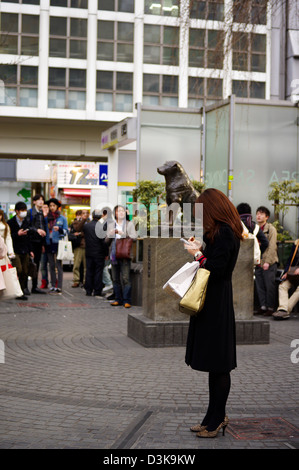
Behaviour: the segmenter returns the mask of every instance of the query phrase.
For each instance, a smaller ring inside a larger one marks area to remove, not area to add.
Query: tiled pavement
[[[111,307],[109,301],[85,296],[84,289],[71,289],[71,273],[64,273],[64,292],[60,296],[42,295],[31,295],[28,302],[9,301],[0,303],[0,339],[4,345],[5,358],[0,359],[0,449],[171,449],[175,450],[202,449],[294,449],[299,447],[299,315],[293,315],[290,320],[279,322],[271,319],[271,339],[268,345],[238,346],[238,368],[232,372],[232,386],[227,408],[231,422],[224,437],[220,435],[215,439],[198,439],[189,429],[203,414],[207,405],[207,374],[191,370],[184,363],[184,348],[176,347],[147,349],[127,337],[127,310],[122,307]],[[297,351],[290,344],[298,338]],[[141,311],[140,307],[132,307],[131,312]]]

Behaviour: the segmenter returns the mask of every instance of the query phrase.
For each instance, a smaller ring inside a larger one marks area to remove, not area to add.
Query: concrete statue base
[[[189,323],[189,318],[178,310],[178,301],[163,290],[163,286],[172,275],[184,264],[192,259],[179,240],[172,238],[148,238],[144,240],[143,250],[142,309],[140,313],[133,313],[128,315],[128,321],[127,332],[129,337],[146,347],[185,346]],[[253,240],[245,240],[241,245],[239,256],[233,275],[234,307],[235,311],[237,344],[269,344],[270,325],[268,320],[253,318],[254,296],[253,263]]]

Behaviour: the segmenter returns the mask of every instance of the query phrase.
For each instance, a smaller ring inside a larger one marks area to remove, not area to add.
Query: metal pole
[[[141,120],[141,103],[136,103],[137,113],[137,120],[136,124],[137,128],[136,137],[136,184],[140,177],[140,140]]]
[[[232,187],[234,175],[233,174],[234,152],[233,154],[234,148],[234,129],[235,99],[235,95],[231,95],[230,98],[230,112],[229,133],[229,151],[228,172],[228,196],[231,201],[232,201],[233,197],[233,192]]]

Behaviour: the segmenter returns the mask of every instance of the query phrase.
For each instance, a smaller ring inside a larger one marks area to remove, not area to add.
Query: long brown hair
[[[8,225],[6,221],[5,220],[5,216],[4,211],[0,209],[0,216],[2,216],[1,222],[2,221],[5,227],[4,234],[4,240],[6,239],[8,231],[9,226]]]
[[[221,223],[225,223],[231,227],[236,237],[241,240],[243,239],[242,234],[243,230],[238,212],[236,208],[224,193],[214,188],[208,188],[197,198],[196,202],[203,204],[203,226],[206,237],[212,241],[213,241],[216,234],[218,233]]]

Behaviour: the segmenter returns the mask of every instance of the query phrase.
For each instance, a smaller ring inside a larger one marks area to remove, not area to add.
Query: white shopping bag
[[[74,257],[72,249],[72,243],[66,239],[59,241],[58,245],[57,260],[66,261],[73,261],[73,257]]]
[[[16,268],[10,267],[9,268],[10,263],[7,257],[6,259],[6,263],[3,267],[5,266],[5,270],[2,273],[5,285],[5,289],[1,291],[0,296],[0,300],[7,300],[22,296],[23,294],[18,278]]]
[[[193,279],[199,267],[199,263],[196,261],[188,262],[183,266],[167,281],[163,287],[164,290],[175,298],[180,299],[184,296],[190,286]]]

